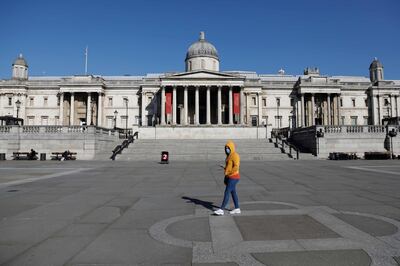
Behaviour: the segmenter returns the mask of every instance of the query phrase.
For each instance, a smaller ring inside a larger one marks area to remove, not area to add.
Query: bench
[[[359,159],[359,158],[355,152],[346,152],[348,153],[342,152],[333,152],[331,153],[330,153],[328,158],[331,160],[355,160]]]
[[[391,154],[388,152],[365,152],[364,156],[365,160],[386,160],[391,159]]]
[[[37,160],[38,158],[35,153],[32,157],[32,153],[30,152],[13,152],[13,156],[12,154],[13,160]]]
[[[67,152],[63,151],[65,152],[52,152],[51,159],[52,160],[58,160],[60,161],[63,157],[66,160],[76,160],[76,157],[77,153],[75,152]]]

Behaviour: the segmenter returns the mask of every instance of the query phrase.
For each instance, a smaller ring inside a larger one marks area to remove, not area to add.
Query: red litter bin
[[[162,151],[161,154],[161,163],[164,164],[168,164],[169,162],[169,152],[167,151]]]

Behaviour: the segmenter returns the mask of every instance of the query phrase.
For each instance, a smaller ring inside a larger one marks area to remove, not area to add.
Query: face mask
[[[231,151],[230,150],[227,146],[225,149],[225,153],[228,155],[229,155]]]

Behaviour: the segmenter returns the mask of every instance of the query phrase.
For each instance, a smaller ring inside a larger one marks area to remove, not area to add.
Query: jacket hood
[[[226,147],[227,147],[231,150],[231,154],[233,154],[235,151],[235,145],[233,141],[228,141],[225,146]]]

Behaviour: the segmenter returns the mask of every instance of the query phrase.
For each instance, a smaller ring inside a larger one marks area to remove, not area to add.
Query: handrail
[[[129,144],[133,143],[136,136],[136,140],[138,137],[138,132],[136,131],[133,135],[129,135],[122,143],[121,145],[117,145],[112,152],[112,156],[109,158],[114,161],[117,155],[122,153],[123,150],[129,146]]]
[[[293,159],[299,160],[299,149],[294,145],[288,142],[287,139],[282,138],[282,136],[280,135],[276,136],[275,137],[275,144],[278,145],[276,146],[281,145],[281,149],[283,153],[287,153],[286,148],[286,146],[289,147],[289,151],[288,155],[292,158],[293,158],[292,151],[293,149],[296,153],[296,158]],[[278,142],[278,138],[281,142],[281,143]]]

